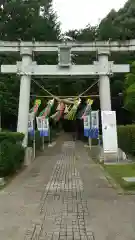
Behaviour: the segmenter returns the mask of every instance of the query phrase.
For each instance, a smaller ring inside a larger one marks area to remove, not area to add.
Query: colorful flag
[[[35,100],[34,105],[30,111],[29,113],[28,126],[28,131],[33,137],[34,133],[34,119],[40,105],[41,105],[41,101],[42,100],[39,99]]]
[[[76,100],[75,99],[74,104],[70,111],[68,112],[67,117],[68,120],[74,120],[78,107],[81,101],[80,98],[79,100]]]
[[[65,105],[62,101],[60,104],[59,112],[58,110],[59,113],[57,117],[57,120],[58,122],[63,115],[65,110]]]
[[[51,118],[53,118],[56,122],[60,120],[60,119],[63,115],[65,110],[65,104],[62,102],[61,101],[58,105],[56,113],[51,116]]]
[[[93,100],[89,99],[87,101],[87,106],[84,113],[82,117],[83,120],[84,116],[86,116],[90,115],[91,109],[92,103],[93,105]]]
[[[41,105],[41,101],[42,100],[38,99],[36,100],[35,100],[33,108],[30,110],[30,113],[32,113],[36,114],[40,105]]]
[[[54,104],[54,99],[53,99],[49,101],[48,102],[46,108],[39,114],[39,118],[40,117],[48,118],[50,114],[52,108]]]

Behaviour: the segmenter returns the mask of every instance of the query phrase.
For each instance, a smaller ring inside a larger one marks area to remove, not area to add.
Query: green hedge
[[[19,170],[22,166],[24,159],[24,153],[25,151],[21,144],[24,137],[23,134],[18,133],[6,132],[0,132],[0,177],[5,177],[10,175],[14,173]]]
[[[16,144],[17,142],[20,143],[21,143],[24,137],[25,136],[21,133],[13,132],[0,132],[0,142],[5,141],[3,140],[7,140],[8,141]]]
[[[126,153],[128,153],[134,155],[135,155],[135,125],[133,124],[134,125],[118,126],[117,130],[118,134],[118,144],[121,149]]]

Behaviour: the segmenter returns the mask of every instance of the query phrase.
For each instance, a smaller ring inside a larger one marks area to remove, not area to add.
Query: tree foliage
[[[60,36],[60,26],[55,13],[52,8],[52,0],[41,1],[43,0],[7,0],[0,9],[0,39],[4,41],[18,41],[16,40],[30,41],[34,40],[39,41],[57,41]],[[3,116],[7,116],[10,114],[17,115],[18,106],[19,90],[20,80],[18,76],[9,74],[11,75],[0,75],[0,110]],[[11,55],[5,56],[0,55],[0,64],[16,64],[16,61],[20,60],[20,56],[15,54]],[[41,5],[44,10],[42,15],[39,14]],[[41,57],[42,61],[45,62],[47,56]],[[32,83],[32,88],[34,91],[35,85],[34,87]]]
[[[126,75],[126,76],[124,84],[125,89],[124,90],[124,105],[127,110],[134,114],[135,112],[135,62],[133,62],[132,67],[132,72]]]
[[[57,19],[57,15],[52,8],[52,0],[7,0],[3,2],[3,7],[0,8],[0,40],[15,41],[20,40],[29,41],[33,40],[38,41],[59,41],[61,36],[60,25]],[[124,7],[117,12],[115,10],[111,10],[109,14],[100,22],[99,26],[93,27],[89,25],[83,29],[77,30],[71,30],[65,34],[72,37],[77,42],[85,42],[101,40],[126,40],[135,38],[135,0],[128,0]],[[2,111],[3,115],[7,117],[11,113],[17,116],[19,93],[20,80],[18,76],[9,74],[11,75],[0,75],[0,111]],[[95,79],[70,79],[70,89],[69,86],[69,79],[61,79],[53,80],[55,79],[36,78],[42,85],[54,94],[59,95],[77,95],[88,87]],[[134,88],[133,86],[134,82],[134,69],[132,73],[127,75],[125,82],[124,81],[124,75],[114,76],[111,80],[111,91],[113,96],[117,96],[119,93],[124,91],[125,101],[125,106],[132,111],[133,107],[129,107],[131,102],[133,103],[133,96],[131,93]],[[97,57],[94,52],[93,54],[75,55],[72,57],[72,61],[76,64],[90,64],[97,59]],[[112,56],[113,61],[117,63],[130,63],[134,61],[134,53],[119,54],[115,53]],[[35,55],[34,58],[39,64],[57,64],[57,56],[49,55]],[[15,54],[6,56],[0,54],[0,64],[15,64],[20,58],[20,56]],[[31,91],[32,94],[44,95],[44,92],[40,89],[32,82]],[[98,88],[96,85],[93,89],[93,93],[98,93]],[[41,5],[43,10],[42,15],[39,14]]]

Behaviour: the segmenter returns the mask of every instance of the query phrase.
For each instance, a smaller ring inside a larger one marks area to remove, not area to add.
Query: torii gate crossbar
[[[28,122],[29,108],[30,96],[31,76],[38,75],[52,78],[53,77],[57,78],[60,77],[82,77],[99,76],[99,88],[101,111],[106,111],[104,110],[111,111],[110,81],[109,77],[115,73],[125,73],[130,71],[130,68],[128,64],[122,65],[117,65],[107,59],[111,51],[112,52],[118,52],[135,51],[135,40],[130,41],[118,42],[101,42],[79,43],[68,42],[66,43],[58,43],[36,42],[0,42],[0,52],[4,53],[15,52],[20,52],[22,57],[22,61],[15,64],[17,65],[1,65],[1,73],[5,74],[8,73],[13,73],[17,74],[21,76],[20,89],[19,105],[18,118],[18,122],[17,131],[25,134],[24,142],[23,143],[24,147],[27,147],[28,129]],[[37,52],[58,53],[58,65],[37,65],[37,63],[32,60],[32,56],[33,52]],[[71,62],[71,54],[85,53],[89,53],[94,51],[98,53],[98,61],[96,61],[91,65],[73,65]]]

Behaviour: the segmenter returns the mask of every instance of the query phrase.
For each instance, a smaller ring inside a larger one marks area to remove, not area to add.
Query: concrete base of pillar
[[[103,152],[103,148],[101,148],[100,153],[100,162],[104,162],[104,164],[122,163],[126,163],[128,160],[126,155],[119,147],[118,152],[114,153],[105,153]]]
[[[0,178],[0,187],[3,187],[6,183],[5,179],[4,178]]]
[[[111,153],[104,153],[104,164],[109,163],[115,163],[113,162],[117,163],[118,161],[118,153],[116,152],[117,153],[113,153],[109,152]]]
[[[106,164],[118,164],[116,163],[123,164],[128,163],[129,161],[125,153],[120,149],[118,149],[118,153],[104,153],[103,148],[102,146],[92,146],[92,148],[91,148],[90,152],[92,159],[98,162]]]
[[[25,155],[24,164],[25,166],[29,166],[33,161],[34,159],[33,155],[33,151],[32,147],[27,147],[25,151]]]

